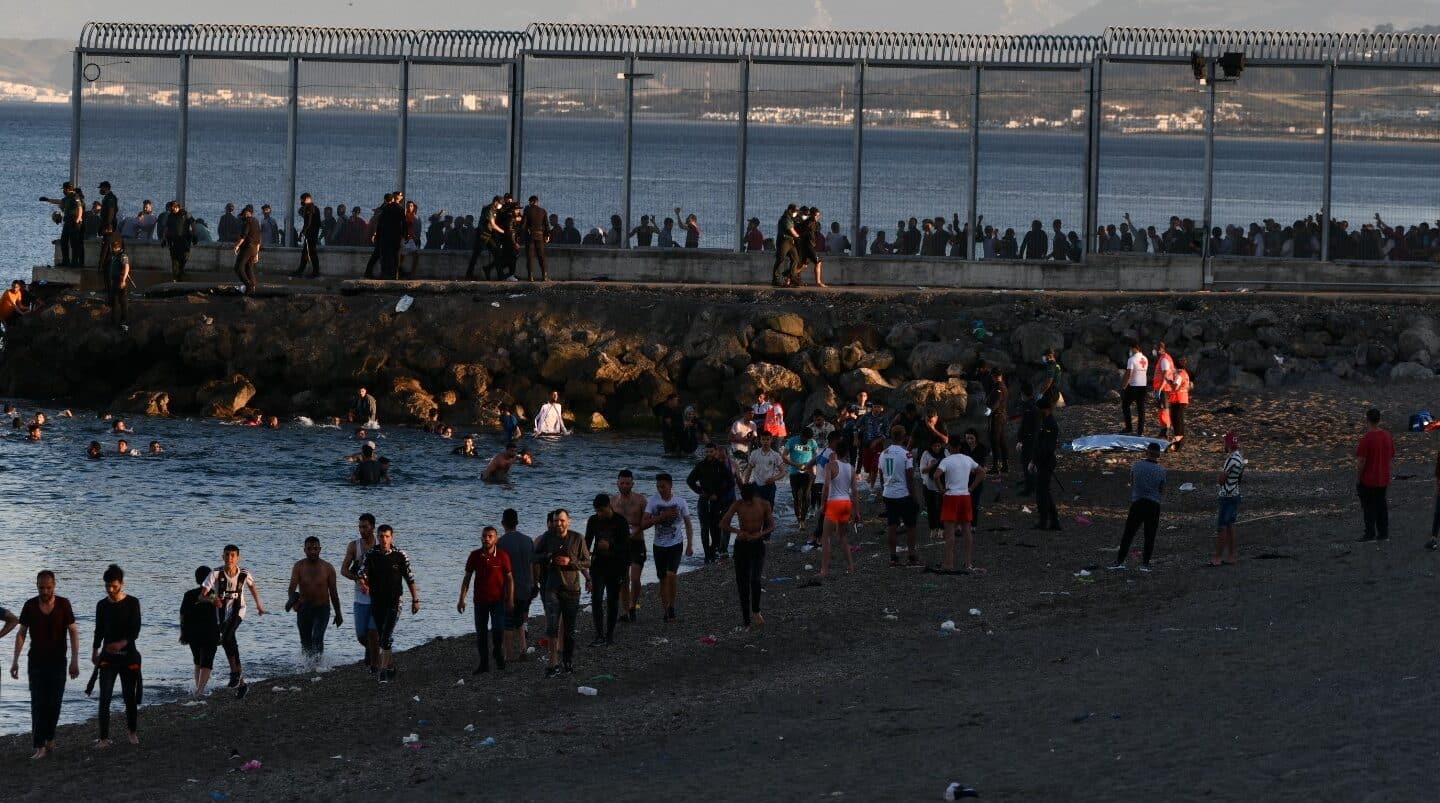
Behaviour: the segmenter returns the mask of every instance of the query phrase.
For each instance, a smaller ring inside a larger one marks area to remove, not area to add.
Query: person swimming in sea
[[[102,459],[103,454],[101,444],[97,441],[91,441],[87,447],[86,452],[87,459],[96,460]]]
[[[473,435],[468,435],[463,439],[462,444],[452,449],[451,454],[457,456],[468,458],[476,458],[480,457],[476,449]]]
[[[490,462],[482,472],[481,479],[485,482],[495,484],[509,484],[510,479],[509,474],[511,469],[518,463],[526,465],[533,465],[533,459],[528,452],[521,452],[513,441],[506,444],[504,450],[492,458]]]
[[[349,479],[352,484],[363,485],[376,485],[389,482],[388,470],[389,462],[386,458],[377,458],[373,444],[368,442],[362,447],[357,464]]]
[[[123,456],[128,456],[131,454],[131,450],[128,441],[124,439],[120,439],[117,444],[116,454]]]
[[[122,419],[115,419],[112,426],[112,433],[133,433],[133,429],[129,428],[125,421]]]
[[[161,455],[164,451],[159,440],[153,440],[149,443],[148,452],[151,455]]]

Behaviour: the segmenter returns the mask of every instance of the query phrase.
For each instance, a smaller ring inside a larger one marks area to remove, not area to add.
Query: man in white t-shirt
[[[757,429],[753,421],[753,411],[747,409],[731,426],[729,432],[729,440],[732,455],[737,457],[748,454]]]
[[[693,526],[686,500],[673,494],[673,478],[667,473],[659,473],[656,478],[657,494],[648,499],[639,530],[654,528],[653,545],[652,549],[662,602],[665,608],[664,621],[672,621],[676,618],[675,603],[678,570],[681,560],[682,539],[680,535],[680,524],[683,520],[685,534],[683,539],[685,556],[693,556]]]
[[[769,433],[762,431],[758,436],[758,447],[749,453],[747,462],[748,472],[748,481],[756,486],[757,494],[771,504],[773,509],[777,492],[777,482],[786,474],[781,454],[773,449],[773,438]]]
[[[943,494],[942,499],[941,519],[944,529],[946,550],[940,571],[952,573],[957,572],[955,560],[955,535],[956,525],[960,528],[964,546],[964,572],[974,571],[972,526],[973,514],[971,492],[984,479],[985,469],[961,451],[965,442],[957,440],[949,445],[950,454],[935,467],[934,474],[936,484]]]
[[[1132,434],[1131,406],[1135,406],[1138,426],[1133,432],[1144,436],[1145,402],[1147,394],[1149,360],[1143,353],[1138,342],[1132,341],[1129,345],[1129,354],[1124,372],[1125,381],[1121,396],[1122,410],[1126,434]]]
[[[882,480],[882,499],[886,514],[888,543],[891,551],[890,560],[892,566],[898,566],[898,530],[903,528],[906,534],[909,564],[916,565],[920,562],[916,550],[916,530],[918,511],[911,487],[914,465],[911,453],[902,445],[906,436],[905,427],[897,425],[891,428],[888,445],[881,452],[878,459],[878,471]]]
[[[563,421],[563,410],[558,391],[552,391],[548,400],[540,409],[535,418],[533,433],[537,435],[568,435],[569,431]]]
[[[225,545],[222,556],[224,565],[212,573],[202,586],[202,597],[216,606],[216,613],[221,635],[221,643],[230,665],[229,687],[237,689],[237,698],[243,698],[248,688],[244,681],[236,633],[245,616],[246,608],[244,593],[248,590],[253,597],[258,615],[264,616],[266,612],[258,594],[258,589],[251,573],[239,566],[240,551],[237,545]]]
[[[926,510],[928,525],[933,538],[942,529],[941,516],[941,492],[935,482],[934,470],[945,457],[945,442],[937,439],[930,442],[925,450],[919,455],[916,472],[920,479]]]

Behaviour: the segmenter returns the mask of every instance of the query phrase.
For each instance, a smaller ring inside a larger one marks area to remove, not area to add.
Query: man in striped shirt
[[[1238,433],[1231,431],[1224,436],[1224,443],[1228,454],[1217,480],[1220,487],[1218,505],[1217,530],[1214,555],[1209,562],[1209,566],[1234,565],[1238,564],[1238,552],[1236,543],[1235,526],[1242,496],[1241,484],[1246,464],[1240,448],[1240,439]]]

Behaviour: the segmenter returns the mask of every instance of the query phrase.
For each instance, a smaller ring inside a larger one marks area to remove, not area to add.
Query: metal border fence
[[[853,142],[851,241],[861,244],[867,68],[899,66],[967,71],[971,91],[968,232],[977,232],[980,124],[987,70],[1074,71],[1086,88],[1083,256],[1095,249],[1104,69],[1108,62],[1171,64],[1188,62],[1195,51],[1213,59],[1227,52],[1244,52],[1248,65],[1320,69],[1324,72],[1322,221],[1330,221],[1336,69],[1440,70],[1440,35],[1281,32],[1111,27],[1098,36],[1006,35],[537,23],[522,31],[411,30],[242,25],[174,25],[95,22],[83,26],[74,54],[70,172],[77,184],[81,174],[82,91],[99,65],[91,58],[176,58],[180,83],[176,116],[176,198],[183,202],[186,191],[190,65],[198,57],[286,62],[289,78],[287,113],[287,230],[296,218],[296,149],[300,64],[321,61],[390,63],[399,65],[395,152],[395,187],[405,189],[412,64],[488,65],[509,70],[508,188],[520,197],[522,180],[526,62],[535,58],[613,59],[624,65],[624,137],[621,215],[624,230],[631,229],[636,63],[648,60],[695,60],[739,64],[735,249],[744,249],[747,139],[752,64],[832,65],[852,70]],[[1215,81],[1210,81],[1204,112],[1204,151],[1203,258],[1208,256],[1213,211],[1216,110]],[[1331,258],[1330,225],[1321,225],[1320,260]],[[977,242],[970,236],[969,257],[976,257]]]

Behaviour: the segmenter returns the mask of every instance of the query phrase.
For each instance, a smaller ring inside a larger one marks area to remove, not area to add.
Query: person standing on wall
[[[258,279],[256,271],[262,247],[262,236],[259,223],[255,220],[253,206],[247,205],[241,210],[240,237],[233,248],[236,255],[234,270],[242,284],[243,292],[252,294],[258,289]]]
[[[301,220],[299,235],[301,239],[300,243],[301,255],[299,266],[291,276],[302,277],[307,267],[311,270],[311,279],[319,276],[318,246],[321,232],[321,217],[318,207],[314,204],[312,194],[305,193],[300,196],[300,208],[298,213]]]
[[[539,197],[531,195],[528,200],[528,204],[523,211],[522,220],[528,238],[526,246],[527,280],[534,281],[534,262],[539,261],[541,281],[549,281],[545,247],[550,237],[550,228],[547,210],[541,206]]]

